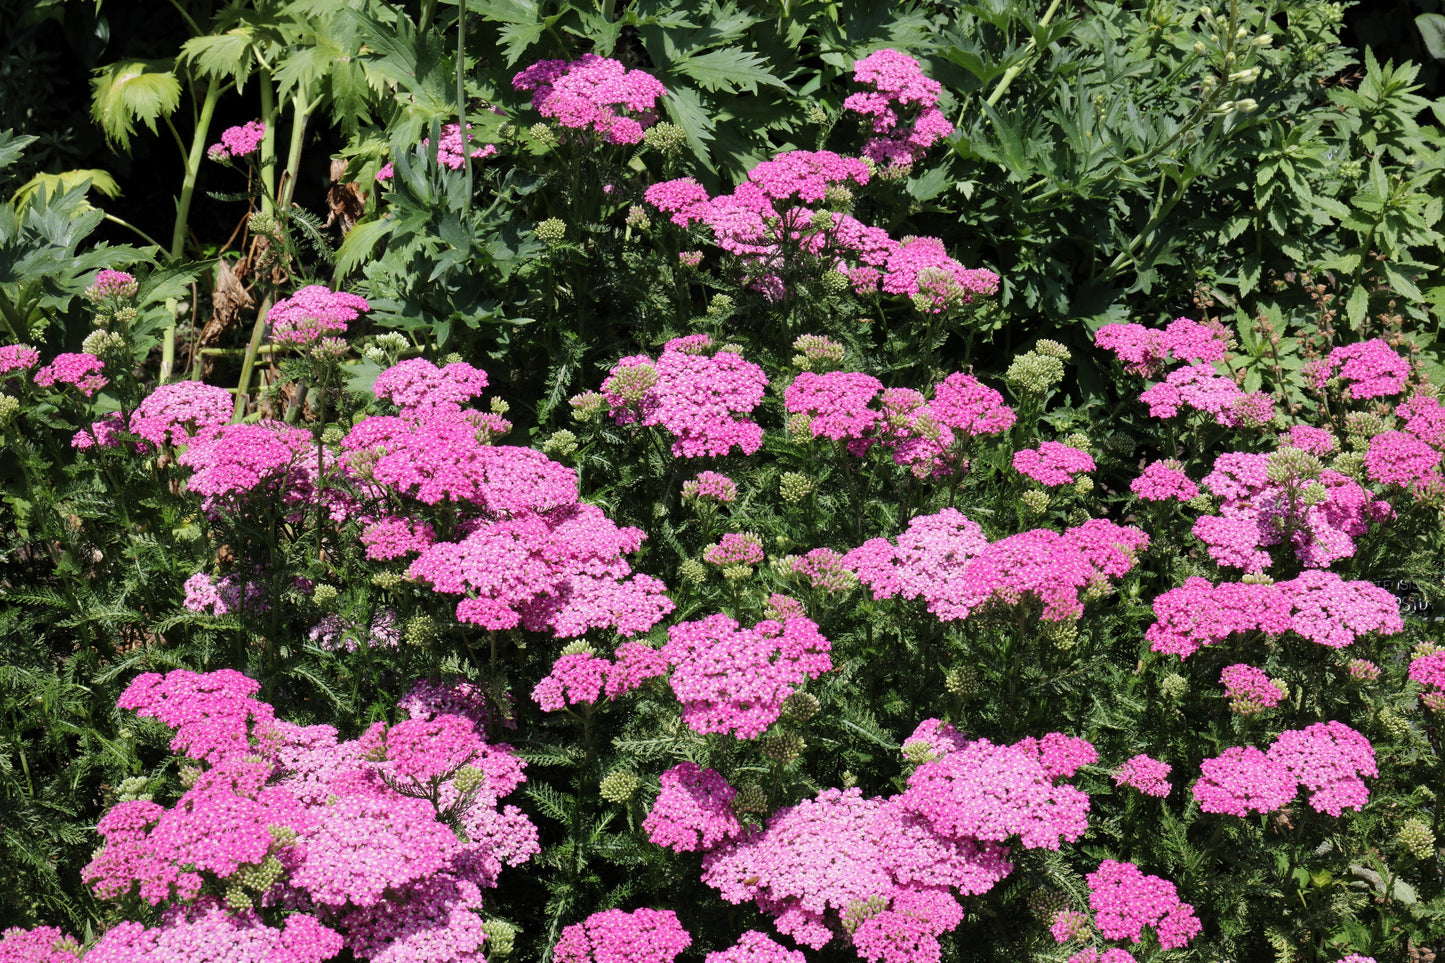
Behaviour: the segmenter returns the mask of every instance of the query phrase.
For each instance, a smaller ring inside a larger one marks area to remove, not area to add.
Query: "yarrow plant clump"
[[[942,85],[924,75],[917,60],[896,50],[884,48],[856,61],[853,70],[854,81],[872,90],[851,94],[844,102],[844,108],[864,117],[872,135],[863,148],[863,155],[880,164],[907,165],[918,161],[935,142],[951,134],[954,128],[937,106]]]

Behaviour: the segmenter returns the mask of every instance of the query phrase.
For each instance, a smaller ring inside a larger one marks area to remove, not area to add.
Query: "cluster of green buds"
[[[528,137],[540,147],[545,150],[557,147],[558,141],[556,132],[551,125],[541,122],[529,126],[527,133]]]
[[[641,780],[637,774],[630,770],[623,770],[619,769],[608,773],[599,784],[599,795],[606,801],[617,804],[625,804],[630,801],[641,785]]]
[[[703,584],[707,578],[707,568],[702,562],[696,559],[689,558],[684,560],[678,567],[678,577],[684,584],[697,585]]]
[[[0,393],[0,430],[8,427],[18,415],[21,409],[20,401],[12,395]]]
[[[403,628],[402,639],[404,644],[412,646],[427,646],[439,636],[439,627],[434,617],[426,614],[417,614],[408,619]]]
[[[780,765],[786,765],[797,759],[807,747],[806,742],[799,734],[775,730],[764,734],[759,740],[759,745],[764,755]]]
[[[767,795],[762,786],[756,783],[747,783],[737,787],[737,792],[732,802],[732,809],[737,815],[767,813]]]
[[[687,148],[686,132],[680,127],[668,122],[660,122],[647,129],[644,135],[644,146],[668,158],[678,158]]]
[[[549,248],[559,246],[566,238],[566,223],[558,218],[547,218],[536,225],[534,231],[536,238]]]
[[[865,900],[856,900],[850,903],[840,916],[841,923],[846,932],[854,933],[864,922],[887,909],[888,901],[886,897],[879,895],[874,895]]]
[[[625,220],[626,226],[634,230],[641,231],[647,230],[651,225],[651,219],[646,209],[639,205],[634,204],[629,207]]]
[[[724,294],[716,294],[710,299],[706,314],[708,318],[715,320],[721,320],[731,315],[735,308],[735,302],[731,296]]]
[[[790,718],[800,723],[805,723],[816,717],[821,707],[820,701],[810,693],[798,691],[792,693],[784,699],[782,705],[783,713]]]
[[[572,409],[572,416],[578,423],[589,423],[597,419],[608,407],[608,403],[605,397],[598,391],[587,391],[574,396],[569,399],[569,404]]]
[[[945,677],[945,688],[950,694],[958,696],[967,696],[975,694],[979,691],[982,680],[981,675],[976,667],[971,665],[959,665],[949,670]]]
[[[1054,353],[1036,348],[1015,358],[1006,371],[1004,376],[1006,381],[1025,392],[1042,396],[1050,389],[1064,380],[1065,372],[1063,360]]]
[[[1401,847],[1417,859],[1424,860],[1433,860],[1436,854],[1436,839],[1428,822],[1419,818],[1410,818],[1405,821],[1398,832],[1397,839]]]
[[[488,919],[483,922],[483,930],[486,934],[486,958],[490,961],[508,957],[512,954],[515,948],[515,938],[519,930],[513,925],[500,919]]]
[[[362,353],[364,359],[382,368],[389,367],[397,363],[402,353],[410,347],[410,341],[400,332],[386,332],[372,338]]]
[[[566,429],[560,429],[548,437],[541,446],[542,452],[552,458],[565,459],[570,458],[578,450],[578,439],[575,433]]]
[[[1040,489],[1031,489],[1024,492],[1019,498],[1029,514],[1036,516],[1041,515],[1049,509],[1051,501],[1049,493]]]
[[[1161,694],[1168,700],[1177,702],[1183,698],[1190,688],[1188,679],[1177,673],[1169,673],[1162,678],[1159,685]]]

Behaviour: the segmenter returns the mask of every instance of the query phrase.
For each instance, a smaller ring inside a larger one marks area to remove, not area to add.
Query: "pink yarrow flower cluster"
[[[207,429],[216,428],[229,423],[234,407],[234,399],[226,389],[194,381],[182,381],[158,386],[143,400],[130,417],[129,431],[157,447],[185,447],[196,436]]]
[[[1356,400],[1391,396],[1402,393],[1411,371],[1411,364],[1382,339],[1377,338],[1359,343],[1335,347],[1326,358],[1306,366],[1303,374],[1316,390],[1324,390],[1331,379],[1338,379],[1346,387],[1349,398]]]
[[[1345,808],[1360,809],[1370,796],[1362,777],[1378,777],[1373,748],[1367,738],[1340,722],[1332,721],[1283,732],[1264,753],[1254,747],[1233,747],[1201,764],[1201,777],[1191,791],[1203,811],[1242,816],[1251,811],[1268,812],[1278,810],[1293,800],[1301,787],[1310,791],[1309,804],[1317,811],[1339,817]]]
[[[260,147],[264,138],[266,129],[264,124],[258,121],[252,121],[245,124],[228,128],[222,132],[221,141],[208,148],[207,157],[213,161],[224,161],[244,157],[253,153]]]
[[[267,315],[274,343],[278,346],[304,348],[332,339],[340,343],[339,335],[344,334],[350,322],[355,321],[361,313],[370,310],[370,305],[364,298],[344,292],[334,292],[323,285],[309,285],[274,304]]]
[[[1216,585],[1200,577],[1189,578],[1183,585],[1160,594],[1153,603],[1156,620],[1145,633],[1153,651],[1177,655],[1183,660],[1207,645],[1220,643],[1234,635],[1257,631],[1273,637],[1291,631],[1311,641],[1341,649],[1366,633],[1392,634],[1403,629],[1398,600],[1386,590],[1366,581],[1346,581],[1332,572],[1304,572],[1297,579],[1276,583],[1225,582]]]
[[[651,842],[679,853],[711,849],[740,833],[742,828],[731,807],[738,791],[712,768],[705,769],[692,762],[683,762],[672,767],[661,775],[661,790],[643,825]]]
[[[1175,884],[1156,876],[1143,874],[1133,863],[1105,859],[1096,871],[1087,875],[1090,892],[1090,907],[1094,914],[1094,923],[1102,937],[1112,940],[1128,939],[1137,944],[1142,943],[1144,927],[1153,927],[1160,947],[1166,950],[1183,948],[1202,931],[1202,923],[1194,916],[1192,905],[1179,901]]]
[[[843,561],[879,599],[895,596],[926,599],[930,611],[943,621],[964,619],[989,602],[1014,606],[1031,597],[1042,603],[1042,618],[1052,621],[1072,620],[1082,615],[1084,594],[1106,588],[1109,581],[1127,573],[1150,539],[1141,530],[1096,519],[1061,533],[1034,529],[989,544],[980,527],[952,508],[933,515],[916,517],[894,543],[876,538],[846,553]]]
[[[539,113],[570,130],[591,130],[608,143],[625,145],[641,142],[645,129],[656,120],[656,101],[667,94],[666,88],[652,76],[641,70],[630,70],[618,61],[588,53],[574,61],[549,60],[536,63],[517,74],[511,82],[516,90],[532,93],[532,105]]]
[[[1181,463],[1173,459],[1151,462],[1131,483],[1130,490],[1144,501],[1175,501],[1186,502],[1198,496],[1199,488],[1184,471]]]
[[[1232,712],[1245,716],[1255,715],[1276,705],[1284,699],[1286,694],[1279,682],[1270,678],[1262,669],[1242,663],[1237,663],[1225,667],[1220,674]]]
[[[1158,377],[1170,361],[1214,362],[1223,360],[1227,354],[1230,338],[1226,329],[1217,321],[1197,322],[1187,318],[1177,318],[1163,329],[1153,329],[1134,323],[1117,323],[1103,326],[1095,334],[1095,346],[1114,353],[1131,373],[1148,377]]]
[[[1127,785],[1147,795],[1163,798],[1171,792],[1168,777],[1172,767],[1168,764],[1153,758],[1146,754],[1139,754],[1132,757],[1112,773],[1116,786]]]
[[[726,504],[735,501],[738,493],[737,485],[728,477],[717,472],[703,471],[695,478],[683,483],[682,496],[686,499],[709,501]]]
[[[86,298],[96,302],[105,300],[128,301],[133,299],[138,295],[139,286],[135,277],[127,272],[110,269],[100,270],[93,282],[84,291]]]
[[[434,156],[438,164],[453,171],[460,171],[465,165],[466,157],[460,125],[454,123],[443,126],[436,150],[430,150],[430,138],[426,138],[421,141],[421,152],[428,157]],[[470,154],[471,160],[481,160],[497,155],[500,149],[494,144],[485,144],[473,149]],[[388,162],[378,169],[375,178],[378,182],[386,183],[395,177],[394,163]],[[470,133],[471,124],[468,124],[468,141],[472,139]]]
[[[77,940],[54,927],[41,926],[31,930],[12,927],[0,932],[0,963],[75,963],[79,957],[80,944]]]
[[[38,365],[40,356],[37,350],[27,345],[21,344],[0,345],[0,376],[27,372]]]
[[[768,381],[761,368],[730,349],[706,353],[712,342],[705,335],[668,342],[656,362],[646,356],[630,356],[619,361],[601,387],[617,423],[661,426],[674,436],[672,451],[676,457],[723,457],[736,448],[744,454],[754,454],[762,444],[762,428],[748,417],[762,399]]]
[[[850,95],[844,102],[844,108],[866,117],[872,136],[863,148],[863,155],[880,164],[905,165],[918,161],[934,143],[952,133],[954,128],[937,106],[942,85],[924,75],[918,61],[898,51],[885,48],[857,60],[854,65],[854,82],[872,89]]]
[[[1420,700],[1431,709],[1437,711],[1445,710],[1445,651],[1424,654],[1413,659],[1408,672],[1409,679],[1421,686],[1424,692]]]
[[[1076,475],[1094,471],[1096,466],[1093,457],[1086,452],[1057,442],[1045,441],[1036,449],[1024,449],[1014,452],[1013,465],[1015,470],[1041,484],[1049,486],[1058,486],[1072,483]]]
[[[83,874],[100,895],[113,899],[135,890],[151,904],[171,903],[154,928],[128,923],[112,929],[86,959],[293,963],[321,963],[346,950],[368,960],[473,961],[485,937],[479,917],[480,888],[493,887],[504,865],[517,865],[539,851],[536,830],[518,809],[498,802],[523,782],[523,763],[504,745],[487,744],[470,717],[433,713],[389,726],[378,722],[357,739],[342,743],[330,726],[300,727],[276,719],[270,706],[254,699],[259,684],[230,670],[204,675],[181,671],[139,676],[119,703],[178,730],[172,747],[206,764],[171,809],[145,800],[117,804],[98,826],[105,843]],[[203,889],[223,890],[290,911],[279,929],[266,924],[250,909],[231,908],[200,894]]]
[[[593,914],[582,922],[564,928],[560,939],[553,949],[553,959],[560,963],[673,963],[677,956],[691,945],[693,939],[682,926],[674,912],[644,908],[629,912],[615,909]]]
[[[43,387],[52,387],[58,384],[74,387],[89,399],[109,383],[103,373],[105,364],[103,360],[93,355],[82,353],[63,353],[58,355],[47,365],[39,369],[34,376],[35,383]]]
[[[601,657],[590,651],[575,652],[562,655],[555,661],[551,670],[534,688],[532,698],[544,711],[560,711],[568,705],[596,703],[602,696],[614,699],[637,688],[649,679],[666,676],[669,666],[664,653],[641,642],[628,642],[618,646],[613,660]]]
[[[818,632],[816,624],[804,617],[789,618],[783,622],[765,620],[746,630],[728,615],[716,614],[701,620],[671,625],[663,654],[672,668],[670,683],[677,700],[683,704],[682,721],[697,733],[731,733],[739,739],[756,738],[781,715],[784,700],[807,679],[815,679],[832,668],[830,642]]]

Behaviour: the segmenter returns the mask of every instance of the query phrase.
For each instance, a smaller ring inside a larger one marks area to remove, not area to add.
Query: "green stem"
[[[315,104],[299,92],[293,99],[293,117],[286,169],[284,175],[278,207],[283,214],[290,210],[310,111]]]
[[[262,195],[262,212],[274,214],[276,194],[276,162],[275,147],[276,115],[275,98],[271,70],[263,67],[258,72],[261,106],[261,119],[265,129],[260,152],[260,171],[263,188]]]
[[[168,259],[171,263],[179,261],[183,254],[190,207],[201,163],[205,155],[205,147],[214,110],[225,85],[213,78],[208,86],[187,158],[183,184],[177,206]],[[162,359],[158,381],[164,385],[171,376],[175,362],[176,324],[173,316],[165,330],[162,342]]]
[[[130,230],[145,241],[158,249],[163,249],[163,245],[138,227],[116,216],[109,213],[104,213],[104,219]]]
[[[991,107],[995,106],[998,101],[1016,77],[1026,67],[1023,59],[1018,63],[1006,70],[998,85],[986,100],[986,104]],[[1048,25],[1059,8],[1061,0],[1052,0],[1051,4],[1038,25],[1041,28]],[[1032,35],[1025,46],[1025,55],[1037,45]]]
[[[259,306],[250,341],[242,364],[242,368],[236,391],[236,399],[231,423],[239,423],[246,409],[248,392],[255,359],[260,350],[266,327],[266,319],[271,303],[268,297]]]

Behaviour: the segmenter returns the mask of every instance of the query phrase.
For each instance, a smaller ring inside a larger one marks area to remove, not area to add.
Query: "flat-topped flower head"
[[[1093,457],[1088,453],[1057,442],[1045,441],[1036,449],[1024,449],[1014,452],[1013,467],[1020,473],[1044,485],[1055,486],[1070,484],[1076,475],[1094,471],[1096,466]]]
[[[145,398],[130,416],[129,431],[158,447],[183,447],[204,430],[228,424],[234,408],[234,398],[226,389],[194,381],[182,381],[158,386]]]
[[[1281,685],[1256,667],[1241,663],[1225,666],[1221,673],[1221,680],[1232,711],[1243,716],[1255,715],[1280,703],[1286,694]]]
[[[208,157],[214,161],[222,161],[244,157],[258,150],[264,138],[266,130],[265,125],[258,121],[252,121],[245,124],[227,128],[222,133],[220,142],[211,146],[208,151]]]
[[[683,483],[682,496],[686,499],[709,501],[726,504],[735,501],[738,493],[737,485],[728,477],[716,472],[704,471],[694,478]]]
[[[99,302],[108,300],[129,301],[137,297],[139,285],[135,277],[127,272],[110,269],[106,269],[99,272],[90,286],[86,288],[84,294],[88,300]]]
[[[1410,362],[1401,356],[1383,339],[1377,338],[1354,344],[1335,347],[1326,358],[1307,366],[1304,373],[1316,390],[1324,390],[1332,379],[1338,379],[1345,387],[1349,398],[1356,400],[1390,396],[1401,393],[1411,372]]]
[[[1143,941],[1144,927],[1153,927],[1161,947],[1166,950],[1182,948],[1202,931],[1202,923],[1194,916],[1192,905],[1180,902],[1174,884],[1159,877],[1144,874],[1132,863],[1104,859],[1096,871],[1087,875],[1090,892],[1090,907],[1094,914],[1095,925],[1104,938],[1114,940],[1128,939],[1137,944]]]
[[[627,145],[642,142],[646,128],[656,120],[656,101],[668,92],[658,80],[642,70],[630,70],[618,61],[588,53],[574,61],[556,60],[540,61],[517,74],[512,81],[514,89],[532,93],[532,105],[542,115],[571,130],[591,130],[608,143]]]
[[[692,938],[682,926],[674,912],[643,908],[631,912],[615,909],[593,914],[582,922],[565,927],[553,951],[553,959],[560,963],[672,963],[692,942]]]
[[[738,791],[713,769],[704,769],[691,762],[682,762],[661,775],[661,790],[652,809],[644,820],[643,827],[652,842],[678,852],[708,850],[740,833],[742,828],[731,807]]]
[[[1135,495],[1146,501],[1171,501],[1187,502],[1199,495],[1199,488],[1184,471],[1181,463],[1174,459],[1150,462],[1139,476],[1131,482],[1130,489]]]
[[[275,303],[267,314],[267,320],[271,327],[273,342],[278,346],[305,348],[345,333],[350,322],[355,321],[361,313],[370,310],[370,305],[364,298],[344,292],[334,292],[323,285],[310,285],[297,290],[294,294]]]
[[[1147,795],[1163,798],[1169,794],[1171,788],[1168,777],[1172,767],[1168,764],[1153,758],[1146,754],[1139,754],[1130,758],[1112,773],[1116,786],[1129,786]]]
[[[110,383],[103,373],[105,364],[103,360],[93,355],[84,353],[62,353],[35,373],[34,382],[43,387],[52,387],[58,384],[72,386],[88,399]]]

